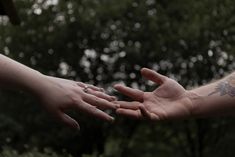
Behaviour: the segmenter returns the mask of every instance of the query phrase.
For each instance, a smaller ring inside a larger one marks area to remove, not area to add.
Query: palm
[[[170,119],[177,118],[181,118],[190,115],[190,103],[187,97],[187,93],[185,89],[179,84],[175,81],[171,79],[156,73],[149,69],[145,69],[145,72],[142,72],[142,75],[151,80],[161,85],[156,89],[152,92],[144,92],[126,87],[122,86],[116,86],[116,89],[122,93],[134,99],[136,101],[130,102],[121,101],[117,102],[121,105],[121,109],[118,109],[117,112],[118,113],[129,116],[138,118],[147,117],[154,120]]]
[[[156,115],[160,119],[167,119],[178,118],[182,117],[187,116],[190,114],[190,108],[183,104],[188,104],[187,102],[188,100],[186,96],[186,90],[179,84],[175,81],[171,79],[168,79],[162,86],[156,89],[152,92],[145,92],[144,95],[143,104],[148,111]]]

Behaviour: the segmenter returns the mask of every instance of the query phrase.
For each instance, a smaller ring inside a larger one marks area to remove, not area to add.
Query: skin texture
[[[115,119],[100,109],[115,109],[119,106],[111,102],[116,99],[106,94],[98,88],[94,86],[89,85],[79,82],[72,81],[58,78],[45,76],[45,84],[43,84],[43,91],[47,92],[39,92],[36,94],[44,108],[55,117],[69,126],[73,128],[80,128],[76,120],[75,120],[66,114],[65,111],[69,109],[72,109],[76,111],[83,112],[103,120],[112,122]],[[89,86],[87,93],[83,90],[85,86]]]
[[[151,92],[145,92],[120,85],[115,85],[114,88],[123,94],[135,100],[131,102],[121,101],[117,101],[114,103],[120,104],[121,108],[117,109],[117,114],[125,115],[131,117],[139,119],[143,118],[147,118],[153,120],[175,119],[176,118],[186,117],[190,115],[190,100],[186,97],[187,93],[185,89],[175,81],[151,70],[145,68],[141,70],[142,76],[149,80],[150,80],[159,85],[160,87]]]
[[[111,102],[117,98],[105,94],[103,89],[96,87],[92,85],[88,85],[83,83],[54,77],[47,76],[40,73],[5,56],[0,55],[0,87],[5,88],[18,89],[32,94],[40,101],[42,105],[51,115],[55,117],[60,121],[73,128],[80,128],[79,123],[64,112],[67,110],[72,109],[83,112],[87,114],[106,121],[112,122],[115,119],[100,109],[116,109],[120,106]],[[87,86],[87,91],[83,90]]]
[[[120,105],[120,108],[116,110],[117,114],[126,116],[137,119],[162,120],[166,120],[183,119],[191,117],[204,117],[218,115],[223,115],[229,113],[233,108],[233,114],[235,109],[234,105],[235,101],[234,96],[235,90],[234,77],[234,73],[219,81],[191,90],[187,90],[182,87],[179,83],[174,80],[160,74],[150,69],[144,68],[141,71],[142,76],[149,80],[150,80],[160,86],[151,92],[145,92],[137,89],[133,89],[122,85],[115,85],[114,88],[121,93],[131,98],[134,101],[115,101],[115,103]]]

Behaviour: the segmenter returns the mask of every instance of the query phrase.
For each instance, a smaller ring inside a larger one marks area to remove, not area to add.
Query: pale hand
[[[116,110],[116,113],[122,115],[127,116],[138,119],[140,119],[161,120],[176,119],[183,118],[191,116],[192,104],[190,98],[190,93],[184,89],[181,85],[174,80],[160,74],[150,69],[144,68],[141,71],[141,75],[159,85],[159,87],[152,92],[144,92],[140,90],[131,88],[121,85],[115,85],[114,88],[123,94],[135,100],[131,102],[125,101],[117,101],[114,103],[120,104],[120,108]]]
[[[120,106],[111,102],[115,100],[115,97],[110,96],[104,93],[104,91],[100,88],[96,87],[92,85],[88,85],[81,82],[77,82],[48,76],[43,76],[43,82],[45,82],[41,84],[40,90],[37,91],[36,96],[40,99],[41,103],[46,109],[48,111],[55,117],[69,126],[73,128],[80,128],[76,120],[75,120],[65,113],[66,110],[71,109],[78,111],[84,112],[88,114],[107,121],[113,121],[113,117],[99,109],[115,109]],[[88,86],[87,91],[84,91],[84,87]]]

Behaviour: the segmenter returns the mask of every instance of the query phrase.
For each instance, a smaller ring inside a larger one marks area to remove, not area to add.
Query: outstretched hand
[[[46,109],[48,111],[55,117],[69,126],[73,128],[80,128],[78,122],[64,112],[69,109],[74,109],[81,112],[84,112],[97,118],[107,121],[112,121],[115,119],[100,109],[116,109],[120,106],[111,102],[117,99],[112,96],[105,94],[103,89],[90,85],[81,82],[77,82],[69,80],[53,77],[45,76],[43,79],[43,87],[41,87],[42,90],[37,91],[36,96],[40,99],[41,103]]]
[[[134,100],[129,102],[127,101],[116,101],[115,103],[119,104],[120,108],[116,110],[116,114],[127,116],[138,119],[140,119],[161,120],[175,119],[187,117],[191,115],[192,104],[189,97],[189,92],[184,89],[181,85],[174,80],[160,74],[150,69],[144,68],[141,71],[142,76],[149,80],[150,80],[160,86],[151,92],[145,92],[137,89],[133,89],[122,85],[115,85],[114,88],[123,94]]]

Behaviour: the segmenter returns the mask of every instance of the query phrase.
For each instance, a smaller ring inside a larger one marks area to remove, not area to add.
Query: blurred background
[[[199,0],[195,1],[181,0],[76,0],[18,0],[14,2],[21,21],[20,25],[12,25],[7,16],[0,16],[0,49],[1,53],[43,73],[49,75],[82,81],[104,87],[109,93],[117,96],[121,99],[125,99],[111,88],[114,83],[121,83],[144,90],[149,91],[154,89],[153,84],[143,79],[139,71],[141,67],[149,67],[180,82],[187,89],[193,88],[219,78],[233,71],[235,67],[235,0]],[[0,156],[7,157],[112,157],[208,157],[235,156],[235,119],[231,117],[223,117],[175,121],[155,122],[138,121],[116,116],[116,120],[112,125],[79,113],[71,113],[81,124],[81,131],[69,129],[56,121],[41,109],[39,102],[29,94],[5,90],[0,90]],[[114,115],[111,111],[107,111]]]

